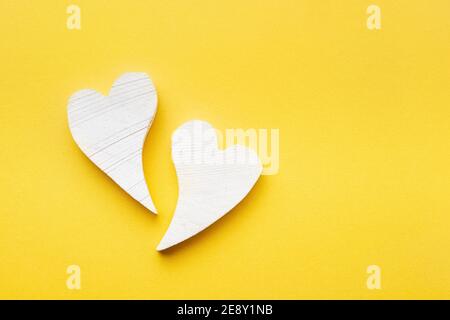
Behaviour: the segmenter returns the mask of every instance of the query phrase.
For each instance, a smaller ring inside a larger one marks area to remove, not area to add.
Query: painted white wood
[[[240,202],[252,188],[261,174],[262,166],[256,152],[244,146],[235,145],[223,150],[218,149],[216,132],[212,126],[206,122],[195,120],[186,123],[176,129],[172,136],[172,159],[174,163],[178,180],[179,194],[176,209],[169,227],[156,250],[164,250],[193,236],[206,228],[222,217]]]
[[[151,211],[157,213],[151,197],[144,177],[142,161],[142,152],[144,141],[155,116],[157,103],[157,97],[155,88],[149,77],[144,73],[126,73],[119,77],[111,88],[108,96],[104,96],[95,90],[87,89],[76,92],[70,97],[68,105],[68,118],[70,130],[74,139],[84,154],[131,196]]]

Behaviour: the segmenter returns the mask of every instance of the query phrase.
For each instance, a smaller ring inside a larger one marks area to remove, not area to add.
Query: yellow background
[[[382,30],[370,31],[366,27],[368,1],[264,0],[119,1],[105,0],[74,1],[81,9],[81,31],[66,29],[66,8],[70,1],[2,1],[0,5],[0,298],[404,298],[450,298],[450,125],[450,2],[446,0],[420,1],[375,1],[382,11]],[[263,176],[245,200],[238,207],[206,231],[170,251],[161,254],[154,250],[170,222],[177,199],[176,178],[170,155],[170,134],[182,122],[196,118],[206,120],[218,128],[280,128],[280,172],[273,176]],[[154,216],[115,185],[80,152],[69,134],[66,116],[67,97],[81,88],[94,88],[106,94],[113,81],[125,71],[148,72],[156,84],[159,100],[157,116],[144,148],[144,164],[147,181],[160,215]],[[66,288],[66,267],[72,263],[81,266],[82,290],[72,292]],[[382,290],[368,290],[366,268],[373,263],[382,267]]]

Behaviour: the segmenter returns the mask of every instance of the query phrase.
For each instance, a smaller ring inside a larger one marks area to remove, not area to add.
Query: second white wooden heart
[[[96,91],[89,89],[78,91],[70,97],[68,105],[68,117],[70,130],[74,139],[82,151],[103,171],[130,195],[151,211],[157,213],[151,197],[144,177],[142,161],[142,150],[146,136],[155,116],[157,101],[156,91],[150,78],[144,73],[126,73],[119,77],[113,85],[108,96],[104,96]]]
[[[204,121],[194,120],[184,124],[177,129],[172,136],[172,157],[175,167],[178,180],[179,194],[175,212],[169,227],[156,250],[164,250],[193,236],[206,228],[222,217],[242,200],[252,188],[261,174],[262,166],[257,154],[252,150],[243,146],[237,145],[232,146],[223,151],[218,149],[216,131],[211,125]]]

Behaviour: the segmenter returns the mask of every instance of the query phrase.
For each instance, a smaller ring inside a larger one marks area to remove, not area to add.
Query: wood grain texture
[[[151,197],[144,177],[142,161],[142,150],[145,139],[156,113],[157,99],[155,87],[149,77],[144,73],[126,73],[119,77],[113,85],[108,96],[104,96],[95,90],[87,89],[78,91],[70,97],[68,105],[68,118],[70,130],[74,139],[85,155],[132,197],[154,213],[157,213]]]
[[[167,231],[156,250],[164,250],[185,240],[200,232],[222,217],[234,207],[245,197],[255,184],[262,172],[262,165],[256,153],[252,150],[244,146],[234,145],[224,150],[219,150],[217,140],[216,132],[212,126],[204,121],[195,120],[187,122],[178,128],[172,135],[172,157],[176,170],[178,181],[179,192],[177,204],[173,218]]]

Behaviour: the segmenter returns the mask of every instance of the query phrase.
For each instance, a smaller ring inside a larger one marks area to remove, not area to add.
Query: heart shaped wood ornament
[[[164,250],[193,236],[206,228],[222,217],[240,202],[251,190],[261,174],[262,170],[262,165],[256,153],[247,147],[235,145],[221,151],[218,147],[216,130],[207,122],[196,120],[181,125],[172,135],[172,159],[174,163],[178,180],[179,194],[176,209],[169,227],[156,250]]]
[[[86,89],[77,92],[70,97],[68,105],[68,118],[70,130],[75,141],[85,155],[132,197],[154,213],[157,213],[149,192],[143,172],[142,155],[144,141],[155,116],[157,105],[157,97],[155,88],[150,78],[144,73],[126,73],[119,77],[113,85],[107,97],[94,90]]]

